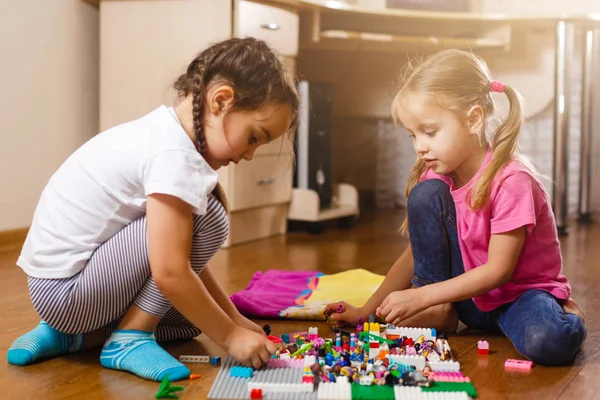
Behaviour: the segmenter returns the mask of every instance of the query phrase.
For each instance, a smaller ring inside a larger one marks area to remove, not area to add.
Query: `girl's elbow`
[[[493,282],[492,289],[494,289],[502,286],[509,282],[512,275],[512,273],[498,273]]]
[[[514,266],[509,267],[503,262],[492,262],[490,259],[486,265],[486,271],[485,275],[487,278],[487,285],[489,286],[489,290],[493,290],[502,286],[509,282],[512,276],[514,270]]]

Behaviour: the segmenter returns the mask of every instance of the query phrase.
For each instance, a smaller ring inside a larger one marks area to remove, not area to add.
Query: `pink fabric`
[[[258,271],[254,273],[252,279],[247,288],[232,295],[230,298],[239,311],[244,315],[249,317],[268,318],[279,318],[281,311],[285,309],[296,305],[299,297],[304,299],[310,296],[311,290],[318,284],[315,280],[324,274],[316,271],[297,271],[269,270],[264,273]]]
[[[569,299],[571,290],[568,280],[562,273],[562,259],[555,221],[549,197],[540,182],[519,162],[513,160],[499,173],[492,185],[489,204],[486,208],[474,212],[468,208],[467,193],[477,180],[485,166],[490,162],[492,154],[490,150],[479,171],[469,183],[459,189],[455,189],[452,180],[444,175],[438,175],[428,169],[421,180],[440,179],[449,185],[456,209],[458,234],[465,272],[487,263],[488,257],[488,249],[491,235],[511,231],[524,226],[528,232],[519,259],[509,282],[502,286],[473,299],[479,309],[486,312],[513,301],[526,291],[534,289],[541,289],[560,299]]]

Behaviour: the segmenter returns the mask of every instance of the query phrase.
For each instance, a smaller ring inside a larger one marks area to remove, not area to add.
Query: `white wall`
[[[24,0],[14,1],[2,0],[0,4],[0,216],[0,231],[29,225],[40,194],[48,179],[70,153],[97,132],[98,116],[98,9],[79,0]]]

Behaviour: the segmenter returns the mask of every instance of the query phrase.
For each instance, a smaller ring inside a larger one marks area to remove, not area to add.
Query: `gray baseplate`
[[[230,400],[241,399],[250,399],[250,392],[248,389],[248,382],[267,383],[302,383],[303,368],[282,368],[264,367],[259,370],[255,370],[252,378],[239,378],[230,376],[230,369],[237,365],[241,365],[229,355],[224,362],[208,394],[208,399],[226,399]],[[291,393],[287,392],[271,393],[263,393],[263,400],[317,400],[317,391],[309,393]]]

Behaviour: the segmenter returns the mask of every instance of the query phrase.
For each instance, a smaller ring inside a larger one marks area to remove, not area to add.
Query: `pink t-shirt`
[[[456,190],[452,181],[448,176],[436,174],[429,169],[420,180],[439,179],[448,184],[455,204],[458,234],[465,272],[487,263],[488,251],[491,235],[511,231],[521,227],[526,227],[527,233],[521,253],[509,282],[483,295],[472,298],[480,310],[487,312],[512,301],[528,290],[541,289],[560,299],[569,299],[571,290],[568,280],[562,273],[562,259],[554,216],[548,195],[541,184],[524,165],[517,161],[511,161],[496,177],[491,187],[489,204],[484,208],[476,211],[468,209],[467,194],[491,159],[492,153],[489,151],[482,166],[471,182]]]

